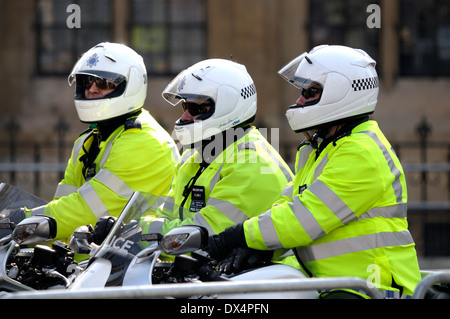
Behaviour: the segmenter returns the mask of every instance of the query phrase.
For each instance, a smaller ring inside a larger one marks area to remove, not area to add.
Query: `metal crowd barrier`
[[[88,288],[77,290],[68,290],[62,289],[41,291],[5,293],[0,296],[3,299],[85,299],[126,298],[130,299],[149,298],[180,297],[199,296],[197,295],[211,296],[234,293],[271,292],[309,290],[322,290],[344,288],[349,288],[358,289],[364,292],[370,297],[374,299],[382,299],[382,294],[377,288],[368,288],[367,281],[360,278],[352,277],[333,277],[331,278],[318,278],[296,279],[243,281],[212,282],[198,283],[164,284],[145,286],[112,287],[98,288]]]
[[[4,163],[0,163],[0,172],[58,172],[64,172],[67,165],[67,163],[55,163],[33,162],[27,163],[9,162]]]
[[[416,287],[412,297],[414,299],[423,299],[429,288],[436,284],[443,284],[445,283],[450,284],[450,270],[440,270],[438,271],[423,272],[423,278]]]

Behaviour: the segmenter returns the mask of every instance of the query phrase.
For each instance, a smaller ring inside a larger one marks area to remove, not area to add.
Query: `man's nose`
[[[304,104],[306,99],[301,95],[296,102],[297,105],[302,105]]]
[[[190,122],[194,121],[195,117],[190,114],[188,110],[185,110],[181,117],[182,122],[183,121]]]
[[[93,92],[98,92],[100,91],[95,82],[94,82],[88,90],[88,91]]]

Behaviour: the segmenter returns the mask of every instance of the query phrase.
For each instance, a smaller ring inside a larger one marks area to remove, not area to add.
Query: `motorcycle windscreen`
[[[41,206],[47,204],[47,201],[32,194],[11,185],[4,183],[0,183],[0,221],[2,218],[2,216],[7,216],[11,210],[24,207],[31,208]]]
[[[94,254],[93,258],[103,258],[111,261],[111,272],[106,284],[106,286],[121,286],[126,273],[130,264],[141,251],[149,246],[149,235],[159,235],[152,232],[150,225],[155,218],[165,218],[177,216],[180,212],[180,207],[172,203],[162,196],[157,196],[142,192],[135,192],[129,200],[110,232],[102,244],[99,250]],[[185,216],[189,215],[189,210],[181,208]],[[154,236],[156,241],[158,236]]]

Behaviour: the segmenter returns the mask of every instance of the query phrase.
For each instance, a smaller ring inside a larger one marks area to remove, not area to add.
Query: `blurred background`
[[[161,92],[176,74],[186,67],[206,58],[230,58],[245,65],[254,79],[258,94],[258,111],[255,123],[293,168],[296,149],[304,137],[291,131],[284,115],[287,107],[297,99],[298,91],[280,78],[276,72],[296,56],[319,44],[341,44],[363,49],[376,60],[381,84],[377,108],[373,116],[395,149],[406,170],[409,199],[409,227],[416,242],[421,268],[450,268],[450,0],[155,0],[0,0],[0,182],[10,183],[50,201],[62,175],[74,141],[88,126],[79,122],[73,103],[74,88],[68,86],[67,77],[80,55],[99,42],[108,41],[126,43],[143,56],[148,70],[149,85],[146,109],[172,134],[174,121],[181,115],[180,110],[172,108],[161,98]]]

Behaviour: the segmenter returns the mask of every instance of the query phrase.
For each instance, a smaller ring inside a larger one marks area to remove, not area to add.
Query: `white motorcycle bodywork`
[[[146,286],[155,284],[152,280],[152,275],[161,254],[161,246],[156,242],[146,243],[147,247],[130,255],[130,251],[137,246],[146,246],[140,242],[130,240],[129,233],[136,233],[138,223],[128,232],[118,225],[127,224],[143,217],[135,212],[141,210],[147,214],[151,208],[145,203],[153,201],[144,194],[136,192],[129,202],[112,230],[101,246],[96,250],[88,267],[73,282],[68,289],[73,290],[88,288],[99,288],[113,285],[119,281],[121,286]],[[230,281],[248,281],[278,279],[301,279],[306,277],[299,270],[287,265],[276,264],[249,271],[230,277]],[[240,293],[215,296],[213,298],[271,298],[278,298],[287,299],[291,298],[302,299],[318,299],[318,291],[286,291],[274,293]],[[179,250],[174,254],[192,252],[199,249],[197,240],[189,239],[182,246],[183,251]],[[126,271],[113,272],[118,268],[113,264],[116,262],[123,263],[127,259]],[[179,227],[176,231],[170,232],[164,237],[168,237],[175,233],[183,233],[183,227]],[[190,229],[185,232],[199,231]],[[198,236],[189,234],[193,238]]]

